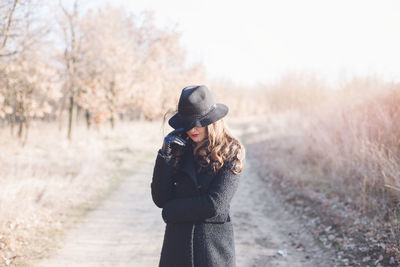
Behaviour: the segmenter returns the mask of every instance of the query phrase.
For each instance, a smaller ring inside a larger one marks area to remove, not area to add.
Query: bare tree
[[[0,6],[0,10],[5,12],[0,21],[1,30],[0,56],[0,117],[5,118],[9,121],[11,132],[13,135],[14,123],[18,123],[18,137],[23,138],[23,144],[26,140],[29,126],[29,120],[34,117],[43,117],[50,109],[41,88],[48,87],[48,82],[49,65],[41,53],[44,46],[43,40],[49,31],[49,27],[42,24],[39,18],[34,16],[38,6],[34,1],[9,1]]]
[[[13,35],[15,22],[14,21],[15,17],[14,16],[16,12],[16,8],[19,3],[19,0],[15,0],[13,1],[9,1],[0,6],[1,14],[3,14],[2,20],[0,22],[0,34],[1,38],[0,49],[0,56],[2,57],[6,56],[10,56],[17,53],[16,47],[15,49],[8,51],[7,47],[8,48],[7,44],[10,38],[10,35]]]
[[[40,37],[48,33],[48,28],[43,25],[39,25],[40,20],[36,13],[39,3],[34,0],[5,0],[0,5],[0,58],[15,56],[20,53],[29,48],[32,44],[37,42]]]
[[[147,119],[153,119],[159,117],[168,109],[174,109],[181,89],[189,83],[204,83],[205,75],[201,64],[190,67],[185,66],[186,52],[180,44],[181,33],[177,31],[174,27],[161,29],[154,24],[154,12],[148,11],[141,14],[140,21],[143,21],[138,27],[138,42],[137,47],[140,57],[140,76],[136,83],[137,93],[133,103],[141,112],[142,118]]]
[[[145,119],[152,119],[158,117],[164,112],[167,107],[171,107],[185,81],[185,77],[194,76],[196,72],[200,77],[204,74],[200,65],[190,68],[184,67],[185,52],[179,44],[180,34],[173,29],[161,29],[155,26],[152,12],[145,12],[139,17],[130,15],[121,9],[107,7],[97,12],[90,12],[80,21],[80,25],[83,37],[82,44],[82,74],[80,87],[79,104],[89,111],[93,120],[100,117],[104,119],[108,119],[113,127],[117,116],[133,109],[139,110]]]
[[[65,93],[64,97],[68,102],[68,128],[67,137],[71,140],[72,124],[73,117],[76,112],[77,105],[76,104],[76,98],[78,93],[78,89],[77,85],[78,81],[78,76],[77,65],[79,60],[78,58],[81,44],[80,39],[78,22],[79,18],[78,5],[76,0],[74,3],[72,11],[68,11],[62,4],[61,0],[59,0],[59,6],[62,11],[65,19],[60,22],[64,37],[65,45],[64,56],[63,60],[65,65],[66,82],[64,87]]]
[[[57,17],[64,48],[60,49],[60,39],[55,40],[54,45],[45,44],[47,29],[36,26],[34,16],[23,17],[19,14],[34,14],[36,9],[30,9],[34,0],[18,0],[0,4],[0,10],[7,11],[1,21],[0,58],[0,118],[6,118],[10,123],[12,130],[15,122],[19,126],[17,135],[21,136],[28,131],[29,120],[43,118],[47,116],[54,116],[58,106],[60,123],[63,110],[68,110],[68,138],[72,138],[73,118],[79,118],[79,110],[84,112],[88,127],[93,123],[100,124],[108,120],[113,128],[116,121],[125,114],[139,113],[144,119],[153,119],[161,116],[166,110],[175,108],[179,91],[189,83],[203,83],[205,78],[204,69],[201,64],[185,66],[185,51],[180,44],[181,34],[173,28],[162,28],[155,26],[153,12],[145,12],[136,16],[121,9],[108,7],[80,15],[77,0],[73,4],[72,10],[68,8],[59,0],[57,8],[62,15]],[[51,57],[52,49],[57,50],[57,57]]]

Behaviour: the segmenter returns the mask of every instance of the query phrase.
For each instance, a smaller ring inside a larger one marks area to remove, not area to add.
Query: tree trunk
[[[86,124],[88,130],[90,129],[91,123],[90,121],[91,117],[90,113],[86,108],[85,112]]]
[[[19,139],[21,139],[23,131],[25,120],[25,111],[22,102],[22,100],[19,104],[18,102],[19,112],[19,127],[17,135]]]
[[[29,128],[29,121],[26,117],[24,120],[25,131],[24,132],[24,137],[22,141],[22,146],[26,146],[25,145],[27,141]]]
[[[24,124],[24,120],[21,118],[20,117],[19,125],[18,134],[18,138],[19,138],[21,139],[23,131]]]
[[[61,131],[62,129],[62,118],[64,111],[66,103],[66,97],[64,97],[66,96],[62,97],[62,99],[59,112],[58,117],[58,130]]]
[[[14,131],[15,115],[15,111],[7,117],[9,118],[10,130],[11,136],[14,136]]]
[[[76,105],[76,116],[75,117],[77,118],[75,118],[77,125],[79,122],[79,116],[82,109],[79,105]]]
[[[114,113],[111,113],[110,124],[112,129],[114,129],[115,123]]]
[[[72,127],[72,123],[75,107],[75,105],[74,96],[70,96],[70,101],[69,112],[68,129],[68,134],[67,136],[70,141],[71,138]]]
[[[114,80],[110,82],[110,88],[111,96],[109,100],[109,104],[110,118],[111,128],[114,129],[115,123],[115,84]]]

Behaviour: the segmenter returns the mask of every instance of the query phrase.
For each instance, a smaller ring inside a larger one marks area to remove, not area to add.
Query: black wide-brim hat
[[[183,127],[186,132],[196,126],[200,127],[204,127],[224,117],[228,113],[229,109],[225,104],[219,103],[215,103],[210,91],[207,87],[203,85],[197,86],[189,86],[182,89],[181,95],[178,104],[178,112],[169,119],[168,124],[175,129]]]

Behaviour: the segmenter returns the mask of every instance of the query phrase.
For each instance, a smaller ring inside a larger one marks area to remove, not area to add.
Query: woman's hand
[[[176,129],[171,132],[166,136],[164,138],[161,150],[161,155],[167,162],[168,163],[170,162],[174,154],[175,150],[179,149],[183,149],[186,146],[185,133],[183,128],[179,128],[177,129]]]

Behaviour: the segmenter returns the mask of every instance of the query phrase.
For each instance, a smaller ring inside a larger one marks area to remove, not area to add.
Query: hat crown
[[[178,105],[178,112],[169,119],[168,124],[176,129],[178,128],[182,128],[187,131],[196,126],[199,127],[204,127],[213,123],[222,118],[228,113],[229,109],[225,104],[219,103],[215,103],[213,96],[207,87],[203,85],[196,85],[194,86],[188,86],[182,89],[182,91]]]
[[[182,92],[179,100],[178,107],[178,112],[182,117],[201,116],[205,114],[215,107],[215,102],[213,97],[211,93],[207,87],[203,85],[197,86],[188,86],[182,89]]]

